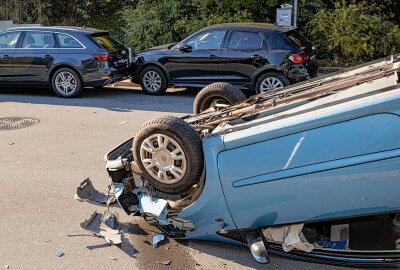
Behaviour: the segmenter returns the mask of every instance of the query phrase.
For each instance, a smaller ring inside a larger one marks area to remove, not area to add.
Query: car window
[[[292,31],[287,32],[285,36],[287,40],[291,43],[298,49],[299,49],[304,46],[305,47],[309,45],[310,43],[310,41],[306,38],[296,31],[292,30]]]
[[[226,31],[224,30],[209,30],[211,31],[206,31],[192,37],[185,42],[187,45],[191,46],[194,50],[199,49],[219,49],[221,45]]]
[[[40,49],[45,48],[54,48],[55,44],[54,39],[52,33],[48,32],[33,32],[30,31],[26,32],[22,46],[22,48]]]
[[[74,38],[68,35],[59,33],[56,33],[57,38],[59,43],[60,48],[83,48],[81,44]]]
[[[295,49],[293,45],[286,39],[285,34],[286,33],[282,33],[268,32],[265,36],[270,49],[275,50],[293,50]]]
[[[122,45],[108,34],[109,33],[95,33],[97,34],[92,34],[92,38],[100,47],[105,49],[108,51],[118,51],[124,49],[124,46]]]
[[[17,45],[18,39],[21,34],[21,32],[7,32],[9,33],[4,33],[0,34],[0,48],[15,48]]]
[[[260,34],[256,32],[240,31],[232,31],[228,42],[228,49],[260,49],[263,45],[263,40]]]

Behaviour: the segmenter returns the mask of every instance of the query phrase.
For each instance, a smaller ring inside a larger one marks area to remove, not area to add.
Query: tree
[[[349,4],[338,4],[334,10],[320,10],[312,20],[307,24],[307,31],[317,46],[319,57],[325,60],[325,65],[351,65],[374,59],[399,52],[400,48],[400,31],[399,26],[389,21],[383,16],[379,14],[368,14],[363,5]]]

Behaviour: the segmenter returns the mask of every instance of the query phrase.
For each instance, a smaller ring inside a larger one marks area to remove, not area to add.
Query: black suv
[[[74,97],[81,93],[84,86],[100,87],[124,79],[128,77],[129,54],[127,49],[116,41],[106,32],[95,29],[72,27],[26,27],[24,28],[12,28],[4,32],[0,32],[0,86],[24,85],[35,86],[50,86],[60,97]]]
[[[251,23],[233,23],[215,25],[202,29],[179,43],[155,47],[137,54],[132,60],[131,69],[133,82],[140,83],[146,94],[162,94],[168,86],[187,87],[199,88],[218,81],[231,83],[245,89],[254,91],[258,93],[285,86],[317,75],[317,66],[315,62],[315,50],[311,42],[297,32],[294,28],[278,26],[269,24]]]

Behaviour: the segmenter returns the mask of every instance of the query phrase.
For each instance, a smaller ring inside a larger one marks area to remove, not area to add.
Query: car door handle
[[[3,55],[2,54],[1,59],[11,59],[11,56],[7,55]]]
[[[261,59],[262,57],[262,56],[258,54],[255,54],[250,57],[253,59]]]
[[[50,55],[46,55],[41,57],[43,58],[41,59],[47,60],[52,58],[52,56]]]

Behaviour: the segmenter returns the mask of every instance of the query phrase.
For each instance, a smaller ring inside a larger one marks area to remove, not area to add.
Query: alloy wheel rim
[[[282,82],[282,81],[277,78],[273,77],[266,77],[261,83],[260,88],[260,92],[269,92],[272,90],[280,88],[283,88],[284,86]]]
[[[153,71],[149,71],[145,73],[143,77],[143,82],[146,89],[152,92],[155,92],[159,90],[161,86],[162,81],[160,76],[157,72]]]
[[[55,84],[56,88],[60,93],[68,95],[72,94],[77,88],[77,80],[75,76],[71,73],[66,71],[63,71],[58,74],[55,79]]]
[[[140,146],[140,157],[146,171],[156,180],[165,184],[173,184],[182,180],[186,173],[187,163],[185,154],[182,148],[175,140],[168,136],[163,134],[153,134],[153,135],[145,139]]]

